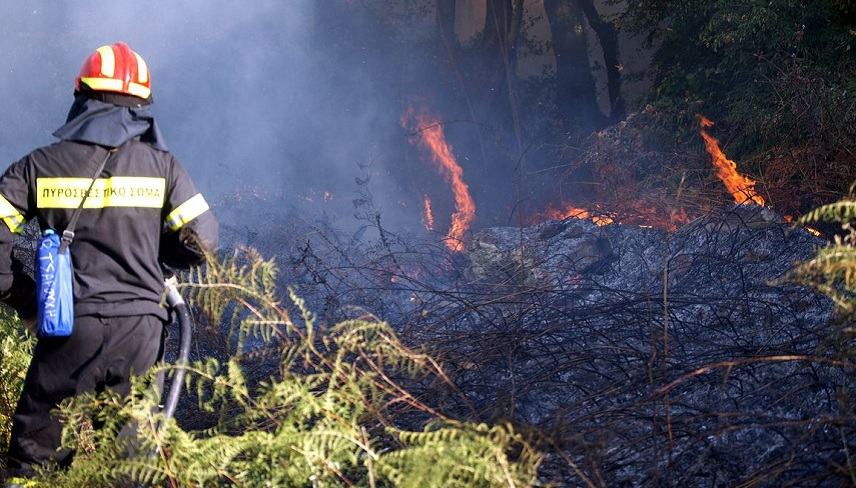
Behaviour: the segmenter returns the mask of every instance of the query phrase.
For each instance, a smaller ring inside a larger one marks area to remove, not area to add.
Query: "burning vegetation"
[[[720,148],[718,140],[706,131],[715,124],[703,115],[699,115],[700,134],[704,141],[706,150],[711,157],[717,175],[733,198],[736,204],[751,202],[761,206],[765,206],[765,199],[755,192],[755,181],[739,173],[735,162],[727,158],[725,154]]]
[[[588,210],[576,207],[568,203],[564,203],[561,208],[556,208],[549,204],[544,214],[545,218],[553,220],[563,220],[571,218],[585,220],[590,220],[598,226],[604,226],[614,223],[613,219],[605,215],[593,214]]]
[[[423,199],[423,209],[422,222],[425,229],[429,231],[434,231],[434,218],[432,206],[432,202],[429,195],[426,193]]]
[[[446,139],[442,119],[418,111],[410,107],[402,118],[401,125],[411,131],[410,141],[420,147],[452,191],[455,209],[451,216],[451,224],[446,236],[446,246],[451,250],[461,252],[464,248],[466,235],[476,218],[476,205],[465,180],[463,171]],[[602,204],[594,204],[595,211],[563,200],[559,205],[548,203],[543,211],[536,213],[527,220],[531,224],[549,220],[559,220],[574,219],[589,220],[599,226],[606,226],[617,222],[646,227],[654,227],[672,231],[689,222],[690,218],[683,207],[670,209],[666,212],[642,201],[624,201],[617,209],[601,210]],[[701,135],[705,142],[705,146],[712,158],[717,175],[739,203],[751,202],[764,206],[764,199],[754,192],[754,181],[738,173],[734,162],[728,159],[719,147],[717,140],[704,130],[713,124],[703,116]],[[422,225],[427,230],[434,230],[434,212],[431,197],[424,193],[422,205]]]
[[[262,47],[228,36],[220,47],[235,46],[231,60],[265,52],[265,63],[243,63],[241,84],[266,95],[221,105],[231,121],[262,120],[271,127],[218,123],[232,131],[206,148],[204,164],[223,153],[219,143],[232,138],[271,146],[239,148],[234,178],[210,177],[230,192],[213,207],[221,222],[226,261],[191,276],[201,313],[195,346],[197,385],[168,437],[146,439],[150,445],[187,441],[188,451],[172,444],[121,473],[178,485],[318,486],[675,486],[856,486],[856,235],[852,181],[856,180],[856,19],[851,1],[808,2],[763,1],[735,13],[731,0],[533,1],[297,0],[281,10],[269,1],[259,8],[275,35]],[[106,476],[104,459],[123,469],[124,451],[105,459],[97,448],[82,476]],[[3,379],[21,382],[26,353],[0,362]],[[284,162],[295,167],[293,189],[270,177],[275,194],[261,183]],[[194,85],[218,100],[225,98],[221,78]],[[244,173],[245,161],[266,160],[265,171]],[[88,425],[78,436],[85,456],[91,448]],[[5,331],[4,348],[20,346],[20,336]],[[279,70],[257,87],[261,68]],[[148,421],[155,406],[134,410]],[[294,65],[313,59],[304,76]],[[239,28],[252,24],[252,16],[241,14]],[[638,45],[639,39],[658,39],[651,48]],[[288,133],[288,143],[266,135]],[[235,192],[241,178],[256,178]],[[821,238],[836,233],[832,246]]]
[[[456,160],[451,147],[446,140],[442,122],[438,119],[423,112],[418,112],[411,108],[406,112],[401,121],[402,125],[412,131],[411,141],[420,146],[431,161],[442,178],[450,187],[454,196],[454,204],[455,210],[452,214],[450,227],[446,235],[445,245],[452,251],[463,252],[465,235],[469,230],[476,216],[476,206],[463,175],[463,169]],[[433,215],[429,220],[430,210],[430,200],[426,200],[425,210],[426,214],[426,222],[430,222],[433,229]]]
[[[462,253],[432,241],[414,241],[383,230],[384,241],[337,247],[334,239],[314,242],[288,257],[288,262],[299,263],[281,282],[298,283],[324,321],[335,321],[354,306],[386,316],[407,340],[422,344],[442,361],[454,389],[419,383],[413,394],[435,407],[470,412],[478,418],[512,417],[547,434],[539,442],[558,457],[545,459],[541,476],[570,487],[594,479],[610,480],[604,486],[626,484],[665,475],[660,464],[650,462],[664,448],[674,460],[668,476],[674,486],[692,486],[724,469],[748,473],[786,464],[789,476],[806,477],[841,440],[832,425],[843,420],[834,400],[838,365],[812,363],[833,312],[831,303],[810,289],[774,281],[796,261],[810,257],[819,240],[800,229],[791,233],[769,208],[741,205],[696,219],[673,232],[633,225],[599,225],[580,209],[566,218],[524,227],[496,227],[475,231]],[[788,392],[817,391],[808,397]]]
[[[683,175],[672,192],[650,193],[616,154],[644,154],[643,145],[622,147],[638,122],[651,123],[643,113],[593,136],[583,162],[593,154],[608,161],[591,172],[611,191],[547,204],[521,227],[476,226],[476,203],[464,170],[449,143],[442,118],[409,109],[401,121],[422,160],[429,163],[453,198],[450,226],[442,241],[405,236],[383,227],[379,218],[366,220],[380,239],[345,239],[327,227],[293,234],[322,236],[310,242],[294,243],[286,262],[294,264],[281,283],[299,284],[323,322],[334,323],[366,310],[389,320],[407,341],[423,345],[444,364],[442,385],[414,382],[405,391],[431,411],[465,412],[466,419],[509,418],[534,430],[532,442],[548,451],[538,475],[557,484],[599,486],[659,483],[675,486],[699,486],[728,472],[728,480],[840,478],[849,475],[839,447],[853,436],[856,422],[850,410],[841,410],[836,399],[842,373],[856,368],[827,350],[830,326],[836,319],[834,304],[818,292],[783,279],[796,261],[809,259],[820,242],[814,229],[792,229],[793,218],[780,217],[758,190],[754,179],[741,173],[710,132],[712,121],[703,117],[691,128],[697,145],[701,176],[689,183]],[[438,209],[428,192],[421,192],[421,226],[434,231]],[[368,197],[360,200],[364,215],[379,215]],[[709,180],[707,194],[696,189]],[[826,466],[830,452],[838,464]]]

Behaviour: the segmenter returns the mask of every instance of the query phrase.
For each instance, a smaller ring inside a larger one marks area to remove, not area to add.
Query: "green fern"
[[[30,361],[34,340],[26,331],[14,312],[4,306],[0,308],[0,452],[6,452],[11,431],[11,422],[23,385],[25,375]],[[5,461],[0,460],[0,470],[6,467],[1,464]]]
[[[825,205],[817,208],[802,216],[798,222],[803,224],[813,222],[837,222],[846,224],[856,219],[856,201],[846,199],[840,201]]]
[[[346,321],[327,328],[319,326],[301,299],[289,290],[289,305],[301,319],[297,323],[281,304],[275,286],[276,266],[251,249],[243,249],[219,261],[211,259],[207,271],[193,270],[183,288],[191,301],[217,323],[227,323],[235,340],[235,356],[223,364],[211,358],[189,365],[187,390],[196,394],[200,410],[216,413],[219,420],[209,430],[190,432],[155,413],[158,399],[150,385],[156,371],[134,381],[134,393],[124,400],[113,395],[83,395],[60,407],[66,423],[63,444],[78,451],[72,470],[42,472],[42,480],[56,486],[109,486],[123,480],[155,485],[198,487],[206,486],[391,486],[414,487],[497,486],[518,487],[535,485],[542,456],[512,424],[489,425],[472,423],[446,415],[408,390],[408,379],[448,381],[435,360],[402,344],[390,325],[373,318]],[[279,350],[278,375],[255,384],[246,378],[242,365],[252,354],[249,338],[262,338]],[[424,431],[409,431],[402,419],[425,418]],[[138,426],[134,438],[116,435],[129,423]],[[95,431],[90,425],[104,425]]]
[[[788,276],[789,280],[815,288],[830,297],[841,310],[851,314],[856,308],[856,230],[851,224],[856,218],[856,200],[842,200],[841,201],[822,206],[801,217],[798,223],[825,222],[840,222],[844,233],[835,236],[830,244],[820,249],[812,259],[798,265]]]

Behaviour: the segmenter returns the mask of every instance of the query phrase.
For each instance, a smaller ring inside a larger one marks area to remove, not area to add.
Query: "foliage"
[[[856,200],[845,199],[840,201],[820,207],[805,215],[798,221],[803,224],[817,222],[836,222],[841,224],[844,233],[834,236],[833,242],[819,250],[814,258],[797,266],[792,274],[792,278],[802,283],[815,287],[832,298],[842,311],[851,314],[856,311],[856,229],[851,225],[856,217]]]
[[[833,355],[842,360],[852,362],[856,359],[856,348],[853,340],[856,336],[854,321],[856,310],[856,229],[852,225],[856,217],[856,201],[851,193],[849,197],[834,203],[822,206],[806,214],[799,220],[799,224],[828,223],[837,223],[841,225],[842,233],[837,234],[829,244],[818,250],[813,258],[796,266],[788,276],[791,281],[814,287],[832,299],[840,311],[839,327],[830,334],[825,345]],[[853,386],[851,376],[844,380],[851,385],[840,392],[839,401],[841,410],[852,415],[855,410],[851,394]],[[851,464],[849,470],[851,480],[856,484],[856,471]]]
[[[232,324],[230,330],[237,342],[237,354],[223,365],[211,358],[190,365],[188,390],[197,394],[200,409],[218,415],[216,425],[204,431],[185,431],[175,422],[155,415],[157,400],[149,378],[137,379],[132,396],[125,399],[112,395],[86,395],[61,406],[67,423],[63,443],[79,452],[70,471],[43,472],[43,481],[60,486],[112,486],[122,480],[173,486],[513,486],[533,486],[541,457],[521,432],[508,422],[493,425],[459,420],[443,413],[407,389],[406,382],[449,382],[441,368],[432,358],[404,346],[388,325],[369,316],[343,322],[327,329],[319,325],[297,295],[290,291],[290,311],[281,305],[275,290],[276,266],[251,250],[242,250],[219,262],[210,261],[207,272],[192,272],[186,290],[192,299],[218,323]],[[264,381],[254,382],[244,373],[244,364],[266,356],[274,355],[277,372]],[[139,427],[135,436],[118,435],[131,422]]]
[[[856,328],[854,324],[856,309],[856,229],[852,226],[856,217],[856,200],[851,186],[850,196],[837,202],[822,206],[808,213],[799,219],[799,224],[828,223],[837,223],[841,225],[842,232],[834,236],[832,242],[820,249],[812,259],[796,266],[788,276],[790,280],[813,287],[830,297],[838,307],[840,314],[839,327],[830,334],[823,346],[837,359],[846,364],[853,364],[856,360]],[[843,384],[838,393],[837,400],[839,410],[848,421],[841,421],[842,425],[853,424],[856,407],[852,394],[856,377],[852,374],[842,377]],[[847,472],[851,483],[856,484],[856,470],[848,446],[848,442],[842,429],[842,441],[847,457]]]
[[[759,176],[774,204],[787,213],[803,211],[828,202],[847,191],[845,185],[856,177],[853,164],[856,159],[856,94],[856,22],[850,1],[726,0],[631,0],[622,21],[624,28],[646,33],[655,49],[653,88],[648,101],[671,116],[673,130],[697,145],[695,115],[701,112],[718,123],[717,134],[728,146],[729,156],[741,162],[741,170]]]
[[[27,368],[29,364],[34,343],[34,339],[30,336],[13,311],[5,307],[0,307],[0,452],[6,452],[8,445],[12,418],[22,387]]]
[[[702,1],[632,0],[623,21],[627,27],[646,32],[657,46],[656,63],[659,68],[656,96],[661,103],[672,101],[685,106],[699,96],[713,117],[727,113],[738,114],[746,120],[754,114],[765,116],[773,108],[762,104],[775,98],[770,82],[784,76],[794,66],[821,73],[825,79],[835,83],[853,83],[848,78],[854,67],[852,25],[830,1],[792,2],[783,0],[735,2],[731,0]],[[750,107],[737,105],[742,101],[753,101]]]

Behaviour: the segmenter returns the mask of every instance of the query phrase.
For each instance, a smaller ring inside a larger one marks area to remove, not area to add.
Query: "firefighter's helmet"
[[[111,45],[102,46],[86,59],[76,80],[75,91],[81,91],[85,89],[82,85],[96,92],[109,92],[133,96],[146,100],[151,99],[151,77],[147,66],[142,57],[121,41]]]

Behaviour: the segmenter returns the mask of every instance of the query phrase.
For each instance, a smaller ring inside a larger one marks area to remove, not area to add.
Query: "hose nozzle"
[[[174,308],[177,306],[186,304],[183,298],[179,292],[177,287],[178,283],[176,276],[171,276],[164,281],[164,284],[166,292],[166,301],[170,308]]]

